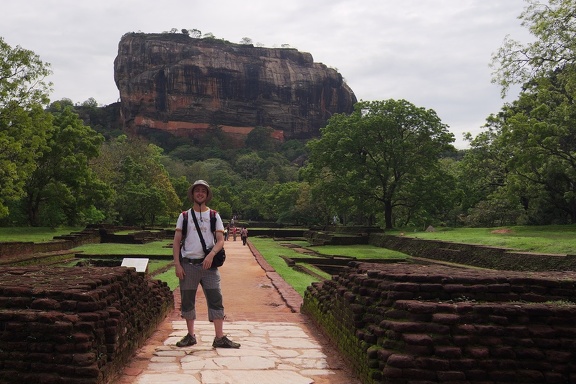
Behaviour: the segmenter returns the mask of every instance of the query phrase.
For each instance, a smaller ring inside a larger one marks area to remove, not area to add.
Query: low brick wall
[[[313,318],[349,360],[364,383],[409,384],[453,383],[484,384],[529,383],[576,383],[576,272],[529,273],[506,271],[482,271],[433,265],[416,265],[405,263],[392,265],[352,262],[345,270],[328,281],[312,284],[305,294],[302,310]]]
[[[106,268],[102,267],[74,268],[44,267],[1,267],[0,272],[0,383],[20,384],[29,383],[70,384],[98,384],[107,383],[116,375],[174,307],[173,294],[166,284],[137,272],[133,268],[118,267]]]
[[[35,242],[0,242],[0,261],[11,259],[15,256],[29,255],[67,250],[84,244],[99,243],[100,241],[100,237],[98,230],[86,229],[84,231],[72,233],[68,235],[55,237],[54,239],[50,241],[34,243]]]

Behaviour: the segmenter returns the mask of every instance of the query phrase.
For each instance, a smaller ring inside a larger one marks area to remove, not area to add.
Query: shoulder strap
[[[210,220],[211,232],[214,233],[216,232],[216,211],[211,209],[210,212]]]
[[[182,230],[182,237],[185,238],[187,234],[188,220],[188,211],[183,211],[182,213],[183,217]]]
[[[183,211],[182,213],[183,217],[182,228],[182,235],[180,243],[183,248],[185,241],[187,233],[188,221],[188,211]]]
[[[197,219],[195,214],[192,214],[192,216],[201,244],[204,251],[206,253],[207,250],[206,245],[199,227]]]

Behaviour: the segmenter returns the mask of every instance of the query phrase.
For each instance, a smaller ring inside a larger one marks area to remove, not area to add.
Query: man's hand
[[[175,268],[176,276],[181,280],[183,280],[185,275],[185,273],[183,267],[182,268],[181,264],[177,263],[176,265],[175,263]]]
[[[208,253],[204,259],[203,264],[202,262],[203,269],[210,269],[213,261],[214,255],[213,251],[212,251]]]

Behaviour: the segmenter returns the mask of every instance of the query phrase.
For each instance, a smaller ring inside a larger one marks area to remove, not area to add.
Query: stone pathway
[[[200,291],[197,300],[198,317],[195,328],[198,344],[190,347],[180,348],[175,345],[187,332],[185,322],[179,315],[180,300],[179,289],[175,291],[176,308],[134,357],[114,384],[313,384],[361,384],[324,336],[307,317],[299,312],[302,299],[266,262],[256,250],[248,246],[242,246],[242,242],[229,240],[225,246],[228,257],[224,266],[220,269],[227,319],[224,325],[225,332],[231,340],[241,343],[241,349],[215,349],[211,347],[214,336],[213,325],[207,321],[205,298]]]
[[[175,343],[187,333],[185,321],[173,321],[174,331],[163,345],[156,348],[155,355],[148,365],[146,372],[140,375],[136,383],[141,384],[173,383],[202,384],[242,383],[263,384],[308,384],[313,382],[311,377],[321,375],[328,377],[335,374],[329,368],[320,344],[310,338],[297,324],[281,322],[251,322],[247,321],[227,323],[226,328],[232,336],[233,340],[242,344],[241,349],[215,349],[210,346],[214,336],[213,325],[207,322],[197,322],[196,327],[197,345],[185,348],[176,348]]]

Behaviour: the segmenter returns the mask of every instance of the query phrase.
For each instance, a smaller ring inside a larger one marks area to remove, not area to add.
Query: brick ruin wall
[[[308,314],[322,329],[354,367],[364,383],[413,384],[451,383],[457,384],[556,383],[576,383],[576,272],[524,272],[477,270],[435,265],[418,265],[409,263],[389,264],[376,264],[352,262],[340,273],[329,280],[311,285],[305,293],[302,311]]]
[[[170,288],[164,283],[125,267],[98,267],[76,268],[50,267],[0,267],[0,384],[36,383],[55,384],[98,384],[110,382],[174,307],[174,300]]]

